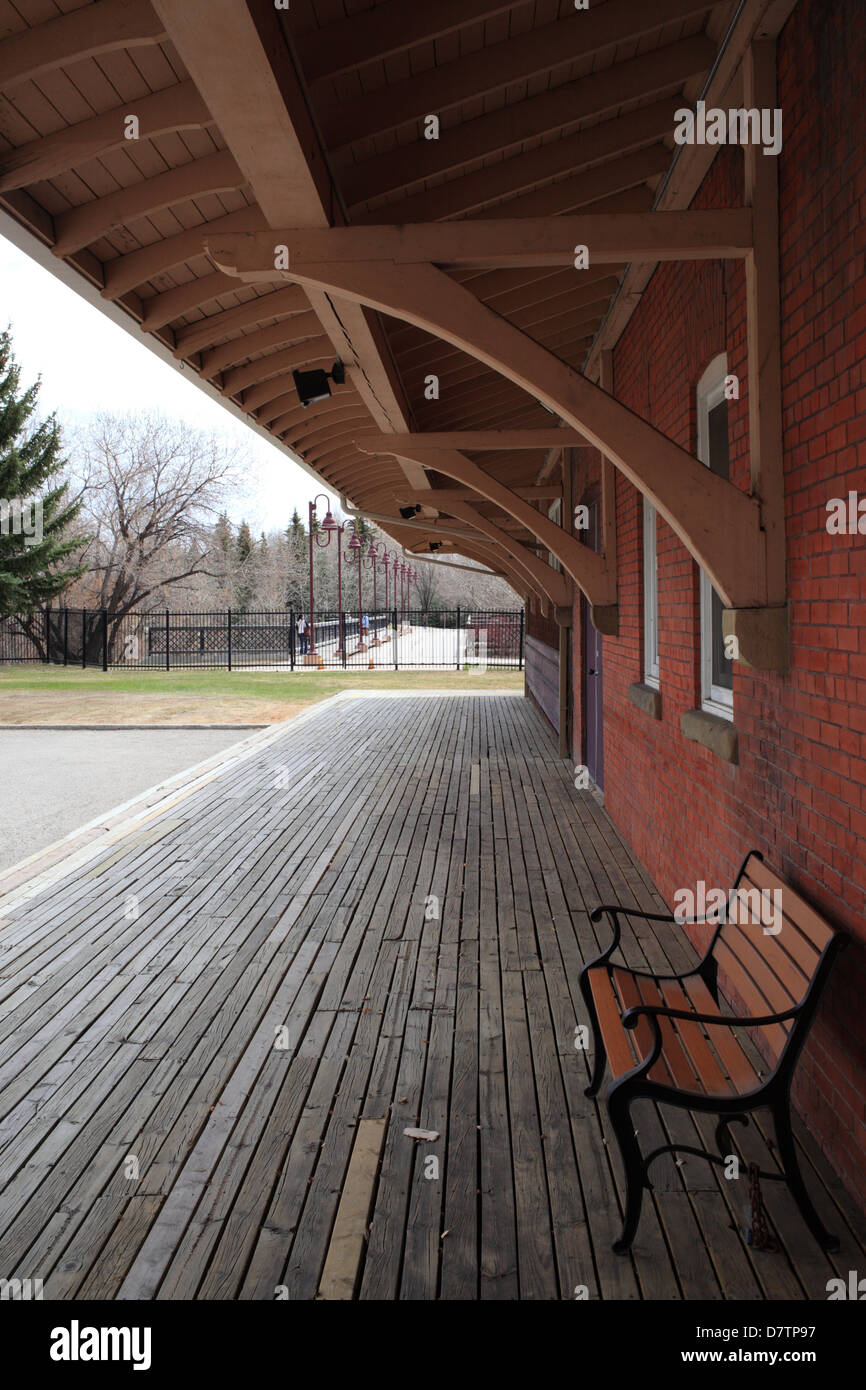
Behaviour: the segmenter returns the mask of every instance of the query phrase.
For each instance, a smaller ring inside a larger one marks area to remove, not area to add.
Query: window
[[[657,515],[654,507],[644,497],[643,502],[643,590],[644,612],[644,682],[656,688],[659,686],[658,602],[657,533]]]
[[[704,710],[729,718],[733,717],[733,663],[725,654],[722,627],[722,602],[703,570],[700,577],[701,665],[701,703]],[[729,479],[728,407],[725,395],[726,357],[722,354],[712,362],[701,379],[697,391],[698,458],[715,473]]]

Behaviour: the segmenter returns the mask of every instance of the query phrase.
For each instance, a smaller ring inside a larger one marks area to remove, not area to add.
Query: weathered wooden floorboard
[[[805,1134],[801,1138],[807,1182],[843,1249],[830,1258],[812,1240],[783,1185],[766,1184],[765,1197],[780,1253],[756,1253],[742,1238],[746,1188],[697,1159],[659,1159],[632,1255],[617,1258],[609,1248],[621,1222],[621,1172],[604,1105],[584,1096],[591,1057],[574,1042],[585,1019],[577,974],[608,935],[589,915],[602,900],[650,910],[665,906],[594,795],[578,791],[541,717],[519,696],[369,695],[322,707],[151,810],[35,891],[0,905],[0,1277],[42,1277],[49,1298],[438,1299],[649,1299],[825,1297],[826,1280],[864,1260],[864,1222]],[[634,964],[669,970],[688,968],[696,953],[681,931],[630,915],[623,948]],[[645,1106],[635,1116],[643,1144],[712,1144],[712,1118]],[[734,1139],[743,1159],[775,1167],[772,1132],[760,1121]],[[405,1128],[427,1130],[437,1138],[410,1138]]]

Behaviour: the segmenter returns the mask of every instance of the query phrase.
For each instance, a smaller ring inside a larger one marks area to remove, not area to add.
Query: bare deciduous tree
[[[158,592],[164,598],[167,587],[194,583],[198,576],[220,577],[213,518],[224,495],[239,474],[240,455],[219,439],[156,413],[100,416],[74,440],[71,468],[78,481],[83,520],[92,536],[84,556],[89,572],[84,582],[87,600],[105,609],[115,622],[132,609],[146,607]]]

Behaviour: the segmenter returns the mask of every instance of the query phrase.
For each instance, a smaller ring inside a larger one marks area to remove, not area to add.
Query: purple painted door
[[[590,607],[585,597],[582,601],[583,625],[583,698],[585,745],[585,760],[589,775],[598,788],[603,790],[604,782],[603,676],[603,653],[602,638],[591,623]],[[593,550],[598,551],[600,543],[600,513],[598,500],[589,506],[589,523],[587,542]]]

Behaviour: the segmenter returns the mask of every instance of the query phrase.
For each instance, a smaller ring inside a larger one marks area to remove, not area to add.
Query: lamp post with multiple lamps
[[[305,665],[318,665],[320,658],[316,651],[315,640],[314,550],[314,542],[320,549],[329,547],[332,532],[339,529],[338,524],[333,516],[329,498],[324,494],[318,494],[309,504],[309,563],[310,585],[309,623],[310,639],[309,651],[303,659]],[[316,526],[317,512],[317,502],[322,497],[326,504],[326,514],[321,529]]]
[[[358,644],[352,654],[358,654],[366,651],[367,647],[363,639],[363,631],[362,622],[363,614],[362,591],[363,542],[359,534],[357,524],[353,518],[345,523],[346,530],[352,530],[352,537],[347,546],[347,563],[353,563],[357,565],[358,575]]]
[[[372,634],[369,645],[374,646],[381,645],[378,635],[377,604],[377,573],[379,557],[378,548],[370,537],[365,557],[365,562],[372,571],[373,581],[373,596],[372,619],[373,625]]]

